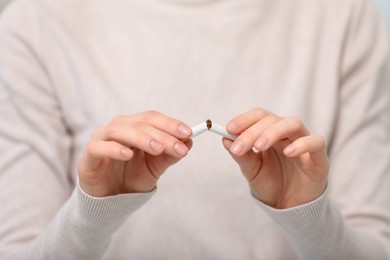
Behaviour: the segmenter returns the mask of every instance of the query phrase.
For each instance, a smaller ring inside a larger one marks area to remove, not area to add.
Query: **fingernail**
[[[290,156],[295,152],[296,148],[296,147],[289,145],[291,146],[287,146],[284,150],[285,155]]]
[[[126,148],[121,148],[120,152],[122,156],[124,156],[126,158],[130,158],[131,156],[132,151],[130,149]]]
[[[266,147],[268,140],[265,138],[259,138],[261,139],[257,141],[254,146],[257,150],[261,151],[264,150],[265,146]]]
[[[150,145],[151,149],[155,151],[155,152],[159,152],[161,151],[163,147],[161,143],[158,141],[154,139],[152,141],[151,139]]]
[[[244,145],[242,141],[235,141],[232,145],[230,149],[230,151],[234,154],[238,154],[243,150],[244,146]]]
[[[176,143],[174,146],[174,150],[177,151],[175,152],[182,156],[186,155],[188,153],[188,149],[187,146],[183,145],[185,144],[180,143]]]
[[[191,129],[183,125],[180,125],[178,128],[179,133],[184,136],[187,137],[191,135]]]

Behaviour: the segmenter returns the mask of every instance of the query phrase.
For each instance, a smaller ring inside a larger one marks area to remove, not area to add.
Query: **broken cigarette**
[[[188,138],[192,138],[191,139],[207,131],[208,129],[207,124],[208,123],[205,122],[201,123],[191,128],[192,130],[192,135]]]
[[[232,140],[235,140],[237,137],[237,135],[235,135],[229,134],[223,126],[213,122],[209,119],[206,120],[206,121],[195,126],[191,128],[192,130],[192,134],[189,138],[193,138],[207,131],[208,130],[212,132]]]
[[[224,126],[218,124],[213,122],[210,128],[208,129],[212,132],[227,138],[233,140],[235,140],[237,137],[237,135],[233,135],[228,133],[225,128]]]

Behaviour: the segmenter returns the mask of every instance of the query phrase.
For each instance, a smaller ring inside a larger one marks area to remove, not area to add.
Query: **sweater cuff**
[[[146,193],[132,193],[103,197],[94,197],[84,192],[78,182],[77,184],[74,196],[76,196],[76,201],[79,202],[77,206],[81,219],[85,220],[85,224],[91,227],[106,227],[119,225],[132,213],[138,209],[148,201],[155,193],[156,189]]]
[[[309,233],[314,234],[318,232],[321,232],[323,223],[323,218],[326,214],[329,204],[328,192],[328,188],[326,188],[322,195],[315,200],[305,204],[290,208],[286,209],[276,209],[269,206],[260,201],[254,197],[258,205],[280,226],[289,233],[298,233],[300,234],[305,233]]]

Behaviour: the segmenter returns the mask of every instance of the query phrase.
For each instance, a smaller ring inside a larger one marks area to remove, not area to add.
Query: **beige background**
[[[385,18],[386,19],[390,29],[390,1],[388,0],[375,0],[375,1],[379,6]],[[4,8],[6,4],[10,2],[12,0],[0,0],[0,11]]]
[[[0,0],[0,9],[1,11],[4,7],[10,0]]]

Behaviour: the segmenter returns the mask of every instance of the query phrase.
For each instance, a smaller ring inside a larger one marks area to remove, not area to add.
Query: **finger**
[[[262,134],[263,132],[278,121],[280,120],[279,117],[275,116],[271,114],[272,115],[267,115],[252,125],[247,129],[244,130],[238,137],[232,145],[230,151],[237,156],[243,155],[244,154],[253,148],[256,141]]]
[[[263,118],[268,115],[272,115],[272,113],[266,110],[259,108],[255,108],[232,119],[226,126],[227,131],[232,134],[239,134]]]
[[[93,140],[97,140],[101,138],[99,138],[106,126],[104,125],[101,126],[97,127],[92,134],[91,139]]]
[[[236,162],[239,166],[243,174],[250,183],[256,176],[259,171],[261,166],[261,154],[256,153],[252,150],[246,153],[242,156],[237,156],[230,152],[231,148],[233,141],[227,138],[223,138],[223,144],[226,150],[229,151],[231,156]]]
[[[161,154],[164,150],[163,145],[155,138],[149,134],[145,130],[145,126],[141,127],[140,123],[136,126],[130,126],[112,123],[99,130],[99,132],[97,135],[97,140],[106,141],[113,141],[121,144],[127,147],[135,147],[150,154],[155,155]]]
[[[255,143],[254,146],[257,150],[262,151],[269,149],[270,147],[274,145],[281,140],[288,139],[293,142],[298,138],[305,136],[309,134],[309,132],[304,125],[300,119],[296,117],[286,117],[269,126],[267,129],[265,129],[259,138]]]
[[[175,137],[174,137],[169,134],[151,126],[149,124],[145,124],[143,127],[142,131],[146,132],[147,133],[154,138],[160,143],[162,144],[163,148],[163,152],[167,154],[176,158],[181,158],[187,154],[189,150],[187,146],[183,143],[187,140],[180,140]]]
[[[165,115],[159,112],[155,111],[149,111],[138,114],[131,118],[132,121],[140,121],[145,122],[160,130],[169,134],[176,137],[176,138],[181,139],[188,138],[192,134],[192,130],[188,125],[181,121],[171,117]]]
[[[176,156],[172,156],[168,154],[165,153],[155,157],[149,159],[150,163],[151,162],[149,166],[151,171],[154,172],[160,172],[160,175],[170,166],[178,162],[178,161],[183,158],[179,158]],[[187,148],[189,151],[192,147],[193,143],[191,139],[183,143]],[[157,174],[155,176],[158,178]],[[148,156],[150,155],[145,155]]]
[[[285,148],[283,152],[286,156],[291,157],[297,157],[305,153],[310,153],[313,160],[318,161],[327,160],[326,148],[326,144],[324,139],[322,136],[318,135],[311,135],[303,137],[302,137],[296,140]]]
[[[176,157],[182,157],[186,155],[188,151],[188,148],[181,141],[167,133],[159,130],[148,124],[143,122],[137,122],[130,125],[119,124],[112,123],[100,131],[99,138],[106,141],[115,141],[129,147],[134,147],[147,153],[154,155],[159,155],[164,152]]]
[[[103,159],[110,159],[120,161],[127,161],[131,159],[134,154],[132,150],[116,142],[112,141],[106,142],[108,141],[93,140],[89,142],[80,162],[81,171],[86,172],[96,169],[99,166]]]

